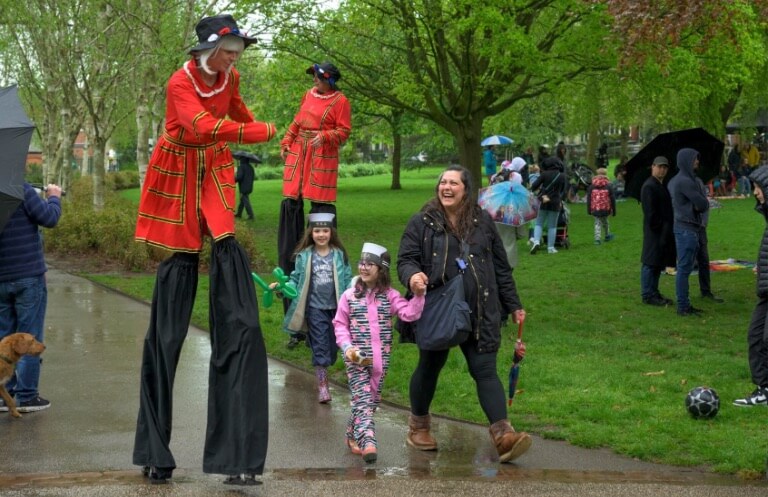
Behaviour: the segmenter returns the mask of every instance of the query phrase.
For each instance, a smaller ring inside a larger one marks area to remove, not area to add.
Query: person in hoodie
[[[699,166],[700,154],[692,148],[682,148],[677,155],[677,166],[680,170],[670,181],[668,185],[672,201],[674,217],[673,231],[675,238],[677,257],[677,270],[675,283],[677,303],[677,312],[679,316],[699,315],[702,311],[692,306],[689,297],[689,277],[692,271],[699,247],[699,241],[704,228],[703,215],[709,210],[709,202],[696,180],[695,172]]]
[[[756,275],[756,290],[758,301],[753,311],[747,334],[748,348],[748,360],[752,381],[757,387],[750,395],[733,401],[733,405],[741,407],[768,406],[768,335],[765,330],[768,325],[768,206],[765,193],[768,188],[768,166],[762,166],[754,171],[749,177],[754,183],[754,196],[756,200],[755,210],[765,218],[767,224],[761,240],[757,258],[757,263],[754,270]]]
[[[586,192],[588,214],[594,216],[594,241],[595,245],[600,245],[602,241],[602,233],[604,232],[606,242],[612,241],[614,235],[610,233],[608,215],[616,216],[616,197],[612,186],[607,176],[606,168],[598,168],[590,186]]]

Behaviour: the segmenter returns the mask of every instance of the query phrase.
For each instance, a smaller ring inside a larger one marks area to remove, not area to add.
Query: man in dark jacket
[[[643,245],[641,259],[641,293],[643,303],[658,306],[672,305],[673,301],[661,295],[659,289],[659,277],[665,267],[674,266],[676,256],[673,229],[673,211],[671,197],[663,181],[668,171],[668,161],[663,155],[655,158],[651,167],[651,176],[646,180],[641,189],[641,202],[643,213]]]
[[[42,199],[31,185],[23,183],[24,198],[0,232],[0,340],[9,334],[23,331],[32,334],[39,342],[44,342],[44,323],[47,301],[47,292],[45,274],[47,270],[43,249],[43,242],[39,227],[52,228],[56,226],[61,216],[61,188],[50,183],[45,190],[46,199]],[[39,395],[39,383],[42,359],[36,356],[24,356],[16,365],[15,373],[5,385],[10,395],[15,396],[18,411],[22,413],[39,411],[49,408],[51,403]],[[7,411],[9,407],[2,402],[0,411]]]
[[[248,220],[253,220],[254,218],[252,207],[249,200],[249,195],[253,192],[254,169],[251,163],[251,159],[247,157],[240,157],[238,170],[235,178],[239,188],[240,200],[235,217],[240,218],[244,208],[248,216]]]
[[[709,203],[696,181],[695,171],[699,166],[699,154],[695,149],[685,148],[679,151],[677,155],[677,166],[680,172],[669,182],[669,188],[674,214],[674,231],[678,265],[676,279],[677,314],[681,316],[698,315],[703,311],[692,306],[689,299],[689,276],[693,269],[693,265],[697,255],[700,234],[704,227],[702,216],[709,208]]]

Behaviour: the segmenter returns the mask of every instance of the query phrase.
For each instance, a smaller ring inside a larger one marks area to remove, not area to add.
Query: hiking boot
[[[50,407],[51,403],[47,400],[38,396],[28,401],[17,403],[17,409],[20,413],[24,413],[33,412],[44,410]]]
[[[517,458],[526,452],[530,447],[532,443],[532,439],[527,433],[523,432],[518,433],[514,431],[508,420],[501,420],[491,425],[489,429],[490,435],[498,453],[500,462],[504,463],[509,462]]]
[[[408,445],[416,449],[426,451],[437,450],[437,442],[430,432],[431,422],[431,415],[419,416],[415,416],[411,414],[408,421],[409,429],[406,440]]]
[[[538,251],[540,247],[540,243],[534,240],[532,243],[531,249],[530,250],[530,254],[533,255]]]
[[[768,406],[768,388],[757,387],[750,395],[744,398],[736,399],[733,401],[733,405],[742,407],[761,406]]]
[[[555,254],[559,252],[553,247],[549,247],[547,251],[548,251],[548,254]]]

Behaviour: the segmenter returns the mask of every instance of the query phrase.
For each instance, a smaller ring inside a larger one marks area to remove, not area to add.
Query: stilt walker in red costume
[[[167,86],[165,127],[152,155],[142,190],[135,239],[175,252],[158,267],[148,331],[145,339],[141,372],[140,400],[133,459],[152,483],[167,483],[177,465],[170,450],[173,405],[172,394],[177,364],[189,326],[198,280],[198,261],[204,237],[210,237],[213,243],[210,267],[210,317],[211,349],[207,427],[202,471],[228,475],[225,483],[245,485],[260,483],[254,476],[263,474],[268,438],[267,361],[248,256],[234,238],[235,176],[234,160],[226,142],[253,143],[270,141],[277,133],[273,124],[256,121],[239,95],[239,74],[233,65],[245,48],[257,40],[240,31],[230,14],[204,18],[195,26],[199,43],[189,51],[193,57],[171,76]]]
[[[303,199],[311,201],[310,213],[334,213],[334,228],[337,223],[335,202],[337,190],[338,164],[339,149],[348,138],[351,131],[351,110],[350,103],[337,86],[342,74],[333,64],[325,62],[311,65],[305,72],[313,76],[313,86],[303,97],[298,111],[280,143],[282,157],[285,161],[283,180],[283,200],[281,204],[278,237],[278,247],[279,265],[287,275],[294,270],[292,255],[305,229]],[[288,345],[292,347],[298,343],[299,337],[294,335]],[[290,301],[284,301],[286,309]]]

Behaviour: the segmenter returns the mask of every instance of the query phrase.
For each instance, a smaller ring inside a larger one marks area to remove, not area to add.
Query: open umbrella
[[[525,347],[522,341],[522,337],[524,320],[520,320],[518,324],[518,334],[515,346],[515,351],[512,364],[509,375],[509,386],[508,405],[511,406],[514,398],[519,377],[520,363],[523,359],[524,354],[519,351]]]
[[[504,181],[479,190],[478,199],[478,205],[489,213],[495,222],[515,226],[521,226],[531,220],[536,218],[539,208],[539,202],[535,195],[519,183],[508,181]]]
[[[692,148],[698,151],[700,155],[700,162],[697,174],[705,183],[719,174],[725,144],[702,128],[687,129],[659,134],[626,163],[625,186],[625,194],[639,200],[642,186],[651,173],[650,168],[654,158],[661,155],[668,159],[670,169],[664,182],[668,181],[677,173],[676,158],[679,150],[685,148]]]
[[[502,135],[494,135],[487,137],[481,141],[481,146],[511,145],[515,142],[512,139]]]
[[[246,151],[236,151],[232,153],[232,157],[239,159],[244,159],[255,164],[259,164],[262,162],[260,158],[254,154]]]
[[[0,163],[0,230],[1,232],[10,217],[24,198],[24,181],[27,155],[34,126],[27,116],[19,100],[16,85],[8,87],[0,88],[0,150],[2,150],[3,159]]]

